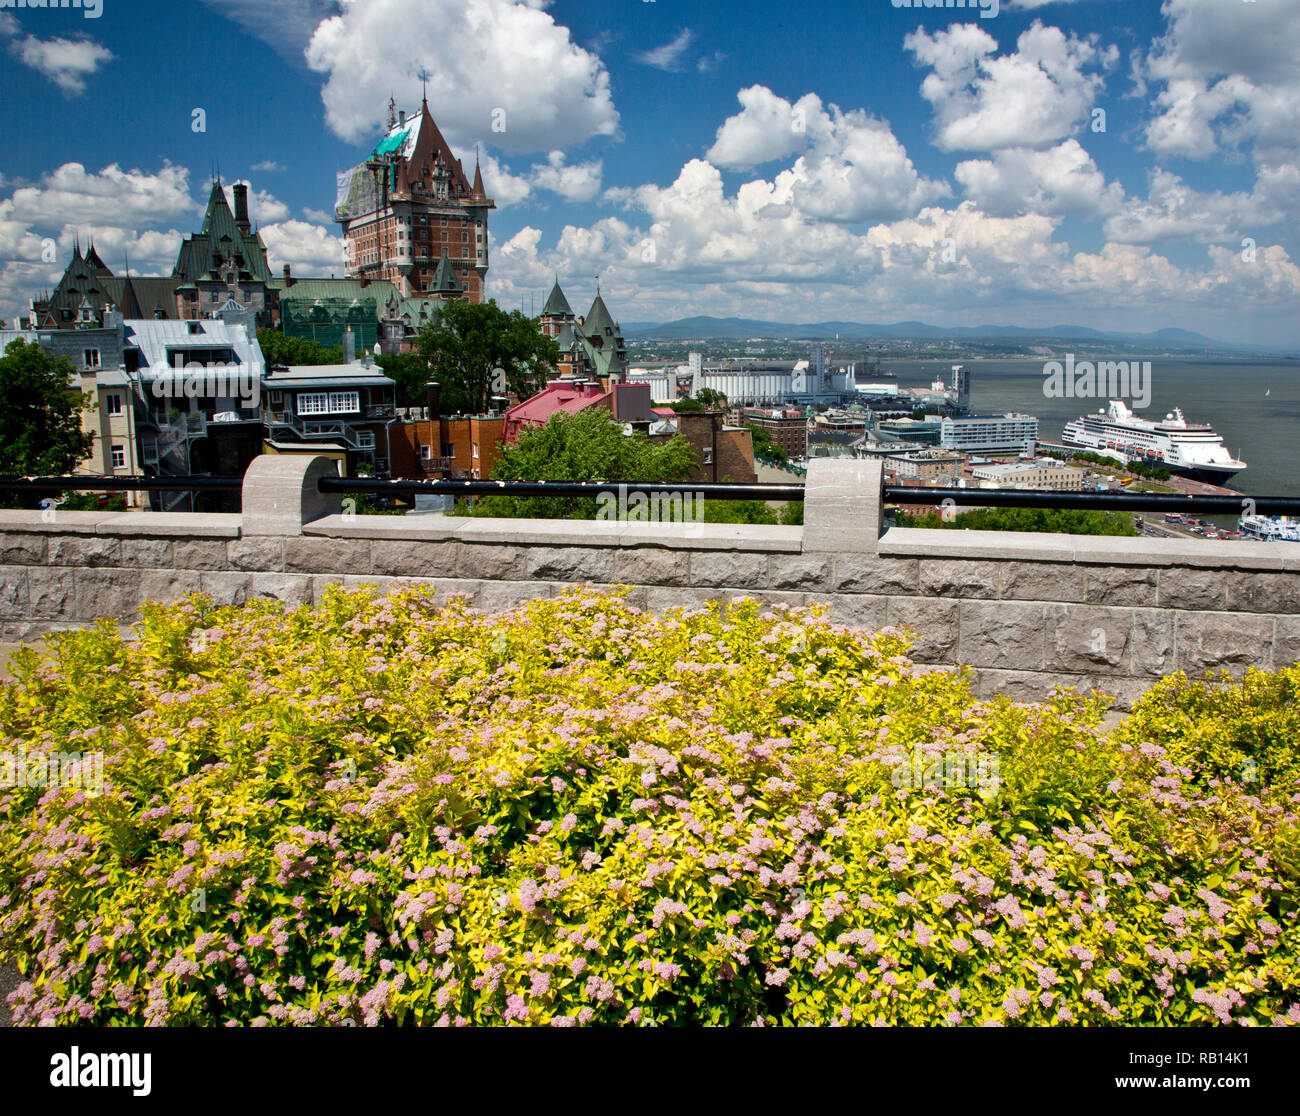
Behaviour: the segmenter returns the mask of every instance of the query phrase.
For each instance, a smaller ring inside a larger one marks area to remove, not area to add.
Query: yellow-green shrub
[[[1065,695],[1039,706],[972,699],[965,676],[913,668],[901,633],[846,631],[813,614],[746,603],[653,617],[612,596],[578,591],[494,617],[414,589],[386,596],[332,589],[317,608],[217,608],[204,598],[147,610],[134,646],[108,628],[62,634],[14,660],[18,681],[0,689],[4,749],[99,748],[106,756],[104,793],[21,787],[0,792],[0,958],[18,964],[27,979],[12,999],[17,1022],[559,1024],[993,1023],[1268,1024],[1298,1020],[1295,884],[1298,869],[1294,769],[1270,758],[1271,783],[1241,785],[1216,755],[1202,757],[1192,706],[1174,716],[1154,697],[1114,741],[1100,728],[1101,701]],[[913,750],[998,758],[999,787],[896,786],[896,766]],[[1283,755],[1279,718],[1259,721],[1256,755]],[[1297,679],[1282,671],[1274,695]]]

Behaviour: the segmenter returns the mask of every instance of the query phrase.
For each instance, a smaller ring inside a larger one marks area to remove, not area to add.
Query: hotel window
[[[123,413],[122,397],[118,392],[106,393],[105,400],[105,405],[106,413],[110,416],[117,416]]]
[[[479,444],[475,441],[472,445],[472,456],[475,460],[479,458]]]
[[[421,462],[427,462],[432,460],[432,445],[421,444],[419,448]]]
[[[100,351],[97,349],[85,349],[83,352],[83,366],[88,369],[100,368]]]
[[[358,390],[339,392],[299,393],[296,402],[298,415],[354,413],[360,410]]]
[[[119,444],[115,444],[111,446],[111,462],[113,468],[124,468],[126,464],[126,459],[124,446]]]

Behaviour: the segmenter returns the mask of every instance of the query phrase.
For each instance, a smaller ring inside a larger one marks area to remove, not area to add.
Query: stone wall
[[[328,585],[421,583],[468,595],[481,610],[499,610],[585,582],[629,586],[633,602],[652,611],[745,595],[785,605],[823,604],[837,622],[868,628],[907,627],[916,632],[915,659],[936,668],[970,665],[981,696],[1001,691],[1026,700],[1044,696],[1058,683],[1115,694],[1120,708],[1170,671],[1274,669],[1300,660],[1300,545],[895,529],[881,533],[880,466],[875,462],[818,460],[809,467],[804,527],[355,516],[339,514],[339,498],[315,492],[315,478],[330,467],[323,460],[284,456],[255,460],[245,481],[242,516],[146,513],[0,512],[0,642],[25,641],[105,616],[129,624],[142,601],[172,601],[194,591],[226,604],[263,596],[295,605],[315,602]]]

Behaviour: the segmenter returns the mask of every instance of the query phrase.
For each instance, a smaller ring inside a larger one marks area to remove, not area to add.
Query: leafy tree
[[[1040,455],[1067,461],[1093,463],[1108,467],[1113,470],[1128,472],[1136,476],[1157,480],[1169,480],[1171,473],[1166,467],[1158,465],[1150,465],[1135,459],[1122,463],[1111,457],[1086,451],[1066,452],[1047,450],[1039,450]]]
[[[592,407],[573,415],[557,413],[544,425],[524,430],[515,443],[503,446],[502,455],[491,475],[494,480],[538,481],[672,483],[684,480],[696,463],[691,445],[679,435],[667,440],[653,440],[642,434],[624,435],[622,427],[610,421],[610,413],[602,407]],[[506,495],[481,497],[474,506],[473,514],[486,516],[594,519],[598,506],[596,498],[520,497]]]
[[[559,356],[558,345],[542,332],[537,322],[518,311],[505,312],[492,300],[482,304],[452,299],[443,304],[432,321],[422,328],[417,338],[418,351],[425,361],[429,376],[440,383],[446,409],[472,413],[485,412],[490,396],[509,392],[524,398],[543,382],[546,371],[555,366]],[[505,384],[494,383],[494,370],[500,368],[505,372]]]
[[[93,436],[81,429],[81,413],[94,407],[90,399],[69,386],[69,379],[77,374],[74,365],[65,358],[55,358],[44,352],[38,344],[15,340],[0,358],[0,475],[60,475],[69,473],[93,451]],[[0,496],[0,501],[11,507],[38,507],[40,500],[49,494],[26,493],[15,496]]]
[[[420,352],[405,352],[394,354],[385,354],[376,358],[377,365],[396,382],[396,401],[398,406],[409,407],[422,407],[426,405],[427,395],[426,385],[431,378],[428,361]]]
[[[327,348],[312,340],[288,336],[277,330],[262,328],[257,331],[258,343],[268,367],[275,365],[295,366],[300,365],[337,365],[343,363],[343,347]]]
[[[98,494],[91,492],[78,492],[69,494],[57,505],[60,510],[96,511],[100,510],[115,511],[127,511],[127,504],[125,495],[118,493],[109,496],[101,510],[101,500]]]
[[[1138,534],[1128,513],[1083,509],[1016,508],[985,508],[956,514],[949,522],[933,512],[917,516],[899,515],[899,526],[941,529],[960,529],[1063,533],[1079,535],[1134,536]]]
[[[755,456],[775,461],[781,464],[788,464],[788,456],[785,451],[774,442],[769,433],[765,428],[752,424],[746,424],[752,434],[753,450]]]
[[[703,388],[694,396],[706,409],[725,409],[727,405],[727,396],[719,390],[708,388]]]

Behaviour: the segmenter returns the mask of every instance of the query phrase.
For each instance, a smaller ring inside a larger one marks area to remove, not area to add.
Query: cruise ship
[[[1238,521],[1238,530],[1246,537],[1270,541],[1300,542],[1300,522],[1286,517],[1270,517],[1254,515],[1243,515]]]
[[[1221,484],[1247,467],[1244,462],[1233,458],[1224,446],[1222,438],[1208,425],[1188,423],[1178,407],[1160,422],[1139,418],[1121,401],[1111,400],[1107,410],[1080,417],[1065,426],[1061,440],[1065,445],[1101,453],[1125,460],[1136,460],[1163,466],[1173,473],[1212,483]]]

